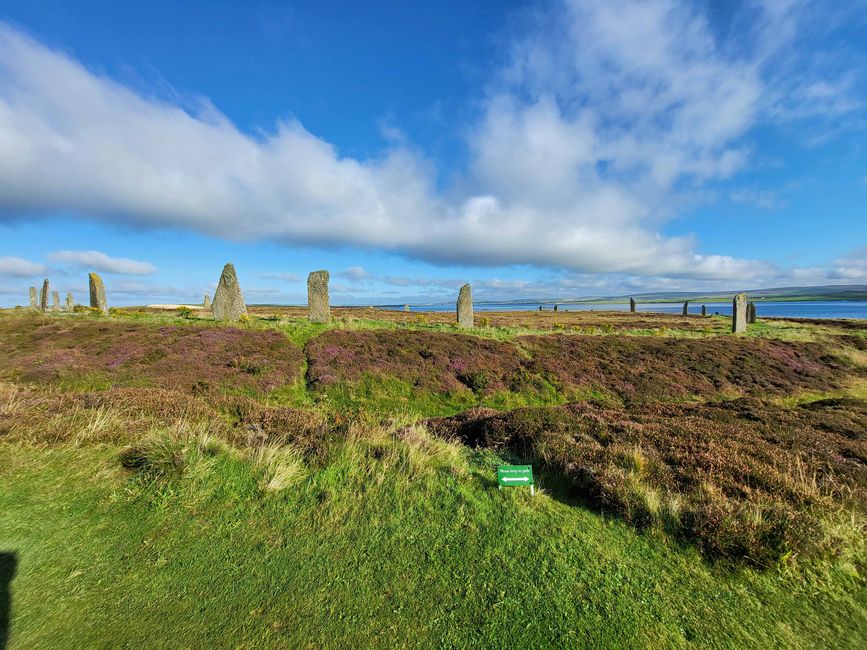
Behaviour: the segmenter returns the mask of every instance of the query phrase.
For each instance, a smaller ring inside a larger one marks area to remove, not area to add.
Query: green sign
[[[498,487],[509,486],[509,487],[520,486],[533,486],[532,466],[528,465],[520,466],[498,466],[497,473]]]

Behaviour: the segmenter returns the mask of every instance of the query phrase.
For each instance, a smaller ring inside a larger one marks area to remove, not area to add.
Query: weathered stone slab
[[[634,299],[630,297],[629,302],[629,309],[632,313],[636,312],[636,303]]]
[[[211,299],[209,295],[204,295],[203,302],[203,308],[206,309],[210,309],[211,307]]]
[[[38,293],[36,287],[29,287],[29,294],[30,308],[34,309],[38,309],[39,307]]]
[[[235,268],[232,263],[227,263],[224,267],[219,280],[212,306],[213,315],[216,320],[237,321],[247,314],[247,310],[238,280]]]
[[[66,296],[66,310],[71,312],[72,311],[73,311],[75,306],[74,301],[73,294],[68,292]]]
[[[51,295],[52,297],[52,308],[51,306],[52,311],[60,311],[60,300],[58,291],[52,291]]]
[[[458,326],[462,328],[472,328],[474,325],[474,319],[472,299],[471,288],[469,284],[464,284],[460,290],[456,305],[457,319]]]
[[[738,333],[745,332],[747,328],[746,309],[746,304],[747,302],[745,293],[739,293],[733,298],[732,317],[732,333]]]
[[[108,313],[108,308],[104,284],[100,276],[97,273],[93,272],[88,274],[89,284],[89,293],[90,307],[99,310],[104,313]]]
[[[747,324],[752,324],[756,323],[756,307],[754,302],[749,302],[747,305],[747,312],[746,316]]]
[[[409,312],[410,310],[410,305],[406,304],[405,303],[403,310],[405,312]]]
[[[40,295],[40,300],[39,307],[43,312],[48,310],[50,289],[49,280],[46,278],[43,283]]]
[[[682,315],[686,316],[687,314],[688,316],[688,308],[689,302],[687,301],[683,303]]]
[[[310,323],[330,323],[330,311],[328,287],[329,277],[329,273],[326,269],[309,273],[307,282],[308,292],[308,315]]]
[[[701,314],[702,316],[706,316],[707,314],[706,315],[707,310],[706,309],[706,305],[702,305],[701,308]]]

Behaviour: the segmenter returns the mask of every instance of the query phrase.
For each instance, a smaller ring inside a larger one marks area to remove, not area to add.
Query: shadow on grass
[[[16,571],[17,563],[17,555],[13,553],[0,552],[0,650],[4,650],[7,646],[9,635],[11,616],[11,583]]]

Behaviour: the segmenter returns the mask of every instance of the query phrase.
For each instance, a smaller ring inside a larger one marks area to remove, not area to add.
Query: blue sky
[[[113,304],[197,301],[212,291],[224,262],[234,261],[249,302],[303,303],[307,272],[327,267],[335,304],[452,301],[460,284],[472,282],[476,299],[610,295],[659,290],[730,290],[771,285],[867,284],[867,2],[608,0],[450,3],[338,2],[6,2],[0,4],[0,304],[17,304],[47,274],[56,288],[85,300],[87,270],[102,272]]]

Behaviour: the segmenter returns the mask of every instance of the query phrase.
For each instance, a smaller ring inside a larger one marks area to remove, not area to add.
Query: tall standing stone
[[[688,315],[688,308],[689,302],[687,301],[685,301],[683,305],[682,314],[683,315],[685,316]]]
[[[43,283],[40,295],[40,301],[39,306],[40,310],[44,312],[48,310],[49,292],[50,294],[49,285],[49,280],[46,278]]]
[[[71,311],[70,312],[74,310],[74,301],[73,294],[68,292],[66,296],[66,307],[67,311]]]
[[[224,267],[217,286],[212,307],[213,315],[216,320],[237,321],[247,314],[246,307],[240,287],[235,268],[232,263],[227,263]]]
[[[701,308],[701,316],[706,316],[706,305],[702,305]]]
[[[309,273],[307,282],[308,292],[308,315],[310,323],[330,323],[330,310],[328,289],[329,273],[326,269]]]
[[[52,311],[60,311],[60,302],[59,293],[56,291],[52,291]]]
[[[410,306],[409,304],[405,304],[403,310],[405,312],[409,312],[410,310]]]
[[[456,305],[457,317],[458,326],[462,328],[472,328],[474,325],[474,320],[472,299],[471,288],[469,284],[464,284],[460,290]]]
[[[29,294],[30,308],[34,309],[38,309],[39,307],[38,293],[36,287],[29,287]]]
[[[636,311],[636,303],[634,299],[630,297],[629,302],[629,309],[631,313],[637,312]]]
[[[209,295],[204,295],[203,302],[203,308],[206,309],[210,309],[211,307],[211,300]]]
[[[738,333],[745,332],[747,328],[746,309],[746,293],[739,293],[733,298],[732,313],[732,333]]]
[[[756,308],[754,302],[749,302],[747,305],[747,314],[746,318],[747,320],[747,324],[754,324],[756,321]]]
[[[88,274],[89,284],[89,293],[90,307],[99,310],[104,313],[108,313],[108,308],[104,284],[100,276],[94,272]]]

